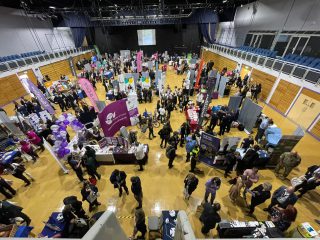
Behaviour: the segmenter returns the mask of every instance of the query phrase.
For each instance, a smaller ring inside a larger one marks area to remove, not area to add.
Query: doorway
[[[243,78],[247,75],[250,75],[252,70],[252,67],[248,66],[244,64],[242,64],[240,72],[240,75],[241,79],[245,79]]]

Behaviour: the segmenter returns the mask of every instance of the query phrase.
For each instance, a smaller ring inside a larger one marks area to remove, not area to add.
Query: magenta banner
[[[98,97],[92,85],[88,80],[84,78],[80,78],[78,81],[78,82],[81,87],[85,92],[89,99],[92,105],[95,109],[98,113],[99,111],[99,110],[97,106],[96,101],[99,101]]]
[[[111,137],[119,131],[122,126],[129,126],[133,125],[137,121],[138,113],[138,109],[136,108],[132,108],[128,102],[127,99],[121,99],[106,106],[103,111],[99,113],[98,117],[99,117],[100,124],[105,136],[107,137]]]
[[[137,53],[137,57],[136,55],[137,61],[137,70],[138,72],[142,72],[142,59],[143,53],[144,52],[140,51],[138,52]]]
[[[25,78],[21,79],[25,84],[28,88],[31,93],[33,93],[38,100],[42,107],[46,110],[51,114],[55,114],[55,112],[53,108],[52,107],[49,102],[43,94],[29,79]]]

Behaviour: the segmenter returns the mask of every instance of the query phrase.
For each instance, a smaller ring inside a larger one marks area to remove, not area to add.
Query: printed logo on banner
[[[116,116],[115,112],[113,113],[109,113],[106,118],[106,122],[108,125],[112,124],[113,120]]]

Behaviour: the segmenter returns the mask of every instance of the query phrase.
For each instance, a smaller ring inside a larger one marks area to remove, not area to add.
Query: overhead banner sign
[[[136,104],[127,99],[121,99],[106,106],[102,112],[98,115],[101,127],[103,130],[105,136],[107,137],[111,137],[119,131],[122,126],[130,126],[135,125],[138,121],[138,109],[136,106]]]
[[[99,101],[98,97],[92,85],[88,80],[84,78],[80,78],[78,81],[78,82],[81,87],[85,92],[89,99],[92,105],[95,109],[98,113],[99,112],[99,108],[97,106],[96,102]]]
[[[23,83],[23,85],[27,87],[31,93],[35,95],[35,96],[38,100],[42,107],[46,110],[51,114],[55,114],[55,112],[53,108],[52,107],[49,102],[40,90],[27,78],[21,78],[21,80]]]

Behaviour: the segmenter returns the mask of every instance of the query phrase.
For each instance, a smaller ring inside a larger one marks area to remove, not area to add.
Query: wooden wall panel
[[[265,101],[267,98],[277,78],[271,75],[255,69],[254,68],[251,74],[251,78],[253,79],[253,82],[260,83],[262,86],[262,91],[260,97],[260,99]]]
[[[40,70],[43,76],[48,75],[52,81],[55,81],[60,79],[60,75],[70,75],[72,74],[68,60],[64,60],[40,67]]]
[[[299,91],[300,87],[299,86],[289,82],[281,79],[270,101],[270,105],[274,107],[278,110],[284,114],[287,111],[295,97]]]
[[[320,118],[311,130],[310,132],[316,136],[316,137],[320,138]]]
[[[27,71],[19,72],[18,75],[20,75],[27,74],[27,75],[32,82],[36,85],[37,85],[37,78],[34,73],[32,69],[28,69]]]
[[[301,94],[303,94],[312,98],[320,102],[320,94],[311,90],[310,90],[306,88],[304,88],[301,92]]]
[[[210,51],[205,51],[205,49],[202,53],[202,56],[205,62],[213,61],[214,62],[214,66],[217,70],[221,71],[224,67],[227,67],[228,70],[234,70],[237,66],[237,62],[234,61],[217,54]]]
[[[0,105],[4,105],[18,98],[19,98],[27,93],[16,74],[14,74],[0,79]]]

